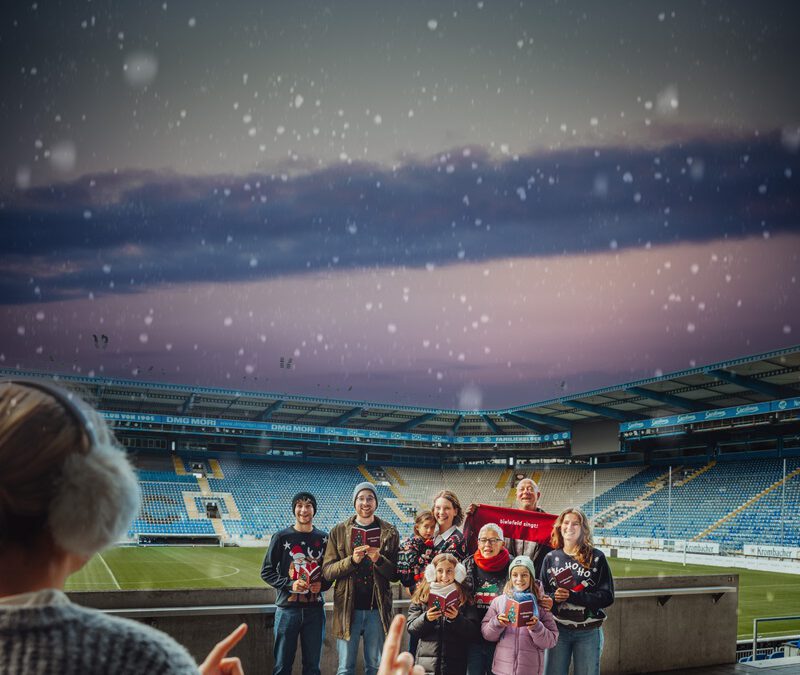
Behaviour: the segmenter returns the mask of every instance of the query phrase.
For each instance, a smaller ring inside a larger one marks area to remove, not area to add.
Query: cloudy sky
[[[793,63],[800,62],[800,5],[775,2],[403,2],[167,2],[13,2],[4,7],[0,34],[0,365],[426,406],[498,408],[573,394],[589,389],[800,343],[800,204],[800,100]]]

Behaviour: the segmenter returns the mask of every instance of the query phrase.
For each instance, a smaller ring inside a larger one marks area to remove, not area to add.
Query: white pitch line
[[[103,557],[102,554],[98,553],[98,556],[108,572],[117,589],[121,590],[121,587],[111,569]]]

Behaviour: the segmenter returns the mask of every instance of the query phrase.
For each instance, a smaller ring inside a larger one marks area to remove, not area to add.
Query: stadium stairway
[[[172,455],[172,459],[176,475],[188,475],[188,472],[186,471],[183,459],[176,455]]]
[[[397,470],[391,467],[384,468],[388,476],[390,476],[395,483],[399,486],[404,487],[406,484],[400,475]]]
[[[796,476],[800,475],[800,468],[799,468],[786,475],[785,479],[783,478],[773,483],[721,518],[700,533],[692,537],[692,541],[698,541],[706,537],[726,522],[752,506],[778,488]]]
[[[652,505],[652,501],[647,501],[650,497],[664,488],[669,479],[669,471],[646,483],[648,490],[631,500],[621,500],[613,503],[595,515],[595,525],[610,529],[619,525],[648,507]]]
[[[208,464],[211,471],[212,477],[220,480],[225,478],[224,472],[223,472],[218,460],[214,459],[209,459]]]

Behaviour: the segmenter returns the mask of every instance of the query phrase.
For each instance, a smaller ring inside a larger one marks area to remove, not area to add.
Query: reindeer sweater
[[[322,592],[317,594],[311,593],[300,594],[291,592],[292,584],[297,578],[301,566],[312,567],[316,565],[321,566],[328,539],[327,533],[316,528],[309,532],[299,532],[292,525],[273,535],[262,566],[261,576],[264,581],[276,589],[276,605],[285,608],[318,606],[322,607],[324,603]],[[331,584],[320,575],[319,579],[322,583],[322,591],[327,590]]]

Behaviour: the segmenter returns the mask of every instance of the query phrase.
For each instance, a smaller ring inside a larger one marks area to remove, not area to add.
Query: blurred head
[[[516,490],[516,497],[517,505],[520,509],[527,510],[536,510],[540,494],[539,488],[535,481],[529,478],[524,478],[517,483]]]
[[[440,532],[444,532],[454,525],[459,526],[463,519],[463,511],[459,501],[455,494],[448,490],[443,490],[434,497],[433,508],[433,513],[438,525]]]
[[[49,539],[63,551],[87,558],[119,539],[126,531],[140,506],[139,486],[133,469],[102,418],[75,394],[48,382],[6,380],[0,382],[0,549],[7,547],[31,549]]]
[[[418,513],[415,520],[414,532],[423,539],[426,540],[432,539],[436,528],[436,521],[431,511],[423,511]]]
[[[483,558],[492,558],[499,554],[505,545],[502,529],[496,523],[487,523],[480,529],[477,540],[479,549]]]

